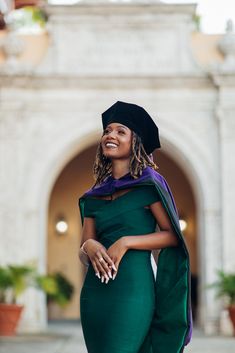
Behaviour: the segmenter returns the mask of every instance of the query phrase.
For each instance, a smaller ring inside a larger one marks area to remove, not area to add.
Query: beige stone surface
[[[23,59],[15,62],[13,67],[0,64],[0,221],[0,256],[2,264],[32,261],[36,263],[40,272],[46,272],[50,268],[62,268],[73,281],[77,277],[76,296],[72,305],[78,305],[78,296],[82,278],[81,266],[71,271],[72,261],[57,261],[56,252],[62,257],[62,246],[74,258],[78,243],[79,215],[75,216],[75,199],[83,187],[68,188],[74,199],[68,209],[71,227],[70,244],[65,241],[55,244],[52,219],[68,196],[64,194],[58,201],[55,196],[64,185],[60,175],[69,162],[97,143],[101,130],[100,114],[118,99],[143,105],[159,126],[162,149],[169,158],[161,159],[171,172],[169,180],[179,188],[175,192],[178,199],[182,193],[182,203],[194,220],[190,223],[189,242],[195,256],[192,260],[193,267],[199,276],[199,326],[208,334],[225,331],[227,326],[221,318],[223,302],[216,300],[213,290],[206,290],[206,285],[216,280],[216,270],[220,268],[231,270],[235,268],[235,219],[233,215],[235,168],[233,160],[235,151],[234,125],[235,105],[235,71],[226,71],[219,64],[221,59],[214,51],[215,39],[202,59],[207,66],[211,54],[218,62],[218,66],[208,70],[199,65],[192,50],[191,34],[194,28],[192,19],[195,9],[195,5],[168,5],[150,1],[148,5],[135,1],[131,3],[84,3],[74,6],[50,6],[49,42],[47,37],[39,39],[32,53],[29,45],[28,57],[34,57],[35,66],[22,66]],[[44,295],[34,289],[29,289],[20,300],[26,305],[20,327],[24,331],[38,331],[47,326],[47,311]],[[87,187],[91,179],[84,180],[84,173],[89,167],[84,160],[80,164],[81,176],[80,183]],[[198,53],[205,50],[206,44],[198,36],[195,40]],[[179,183],[173,183],[177,177],[185,181],[185,188]],[[71,316],[71,306],[64,316]],[[186,178],[181,178],[180,170]]]

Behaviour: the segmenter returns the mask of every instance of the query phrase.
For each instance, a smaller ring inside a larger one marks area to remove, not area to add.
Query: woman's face
[[[119,123],[110,123],[106,128],[103,133],[103,135],[101,139],[101,143],[103,154],[107,157],[111,159],[121,159],[130,158],[131,148],[132,135],[132,131],[126,126]]]

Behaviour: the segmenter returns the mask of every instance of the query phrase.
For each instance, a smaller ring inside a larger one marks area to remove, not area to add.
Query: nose
[[[107,136],[106,139],[107,140],[115,139],[116,138],[116,134],[115,131],[110,131]]]

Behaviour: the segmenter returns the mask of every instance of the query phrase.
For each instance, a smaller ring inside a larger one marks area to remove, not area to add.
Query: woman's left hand
[[[117,274],[118,268],[122,258],[128,249],[125,237],[121,237],[116,241],[107,249],[107,253],[114,263],[116,267],[117,271],[114,271],[113,278],[114,280]]]

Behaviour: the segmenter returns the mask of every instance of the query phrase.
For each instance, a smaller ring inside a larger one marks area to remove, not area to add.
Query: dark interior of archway
[[[54,185],[49,202],[48,217],[48,272],[61,271],[72,281],[75,286],[75,291],[73,299],[66,309],[59,311],[52,308],[49,309],[49,318],[57,318],[72,319],[79,318],[79,295],[84,275],[84,267],[80,265],[77,254],[78,248],[81,240],[80,237],[81,225],[79,212],[77,204],[78,199],[93,183],[92,168],[97,146],[93,145],[72,159],[64,168],[58,177]],[[197,281],[197,240],[196,207],[195,200],[190,182],[182,169],[172,157],[161,151],[157,150],[153,157],[159,167],[158,172],[165,177],[173,193],[179,213],[180,217],[187,222],[187,227],[184,232],[185,238],[190,252],[192,275],[192,286]],[[55,221],[58,215],[63,215],[68,224],[68,230],[66,234],[59,236],[55,230]],[[196,290],[193,288],[193,302],[197,302]]]

